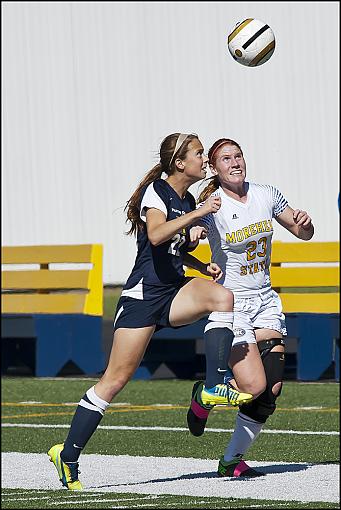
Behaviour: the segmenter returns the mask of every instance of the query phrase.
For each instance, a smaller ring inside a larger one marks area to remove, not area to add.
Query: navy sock
[[[61,459],[65,462],[77,462],[78,459],[81,452],[96,429],[102,418],[105,410],[109,404],[96,395],[93,386],[85,394],[80,401],[72,420],[69,432],[64,444],[64,448],[61,453]]]
[[[204,337],[206,361],[206,375],[205,388],[211,388],[217,384],[221,384],[225,382],[224,377],[232,375],[228,366],[228,362],[234,337],[233,330],[229,328],[227,323],[209,321],[205,328]]]

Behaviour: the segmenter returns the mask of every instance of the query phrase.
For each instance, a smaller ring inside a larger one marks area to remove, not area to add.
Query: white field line
[[[61,382],[66,381],[90,381],[88,382],[94,381],[98,382],[99,378],[91,377],[63,377],[59,376],[57,377],[43,377],[44,381],[57,381]],[[326,385],[332,385],[338,384],[337,382],[328,380],[330,381],[317,381],[319,382],[313,381],[295,381],[294,384],[299,383],[300,386],[309,385],[309,386],[314,385],[319,385],[317,386]],[[30,380],[36,380],[40,381],[43,379],[40,377],[30,377]],[[132,383],[136,383],[141,382],[138,380],[133,380]],[[292,384],[289,381],[285,384]]]
[[[217,476],[217,460],[192,458],[148,457],[122,455],[118,456],[90,454],[83,454],[80,459],[81,479],[85,489],[82,495],[82,499],[87,496],[91,499],[91,493],[101,491],[99,498],[109,497],[109,493],[125,493],[163,495],[185,495],[195,497],[247,498],[283,501],[321,502],[339,502],[339,466],[335,464],[323,464],[249,461],[249,465],[264,472],[266,476],[248,479],[236,479]],[[64,494],[55,468],[46,453],[26,453],[8,452],[2,454],[2,491],[9,488],[28,489],[60,490],[61,498]]]
[[[108,502],[110,503],[115,502],[115,503],[123,501],[135,501],[136,503],[136,498],[108,499],[98,499],[98,494],[90,499],[80,499],[79,494],[73,498],[76,501],[73,501],[69,498],[64,499],[60,498],[57,502],[50,502],[51,505],[62,506],[66,505],[67,502],[69,506],[70,505],[75,504],[93,503],[95,498],[95,503],[102,502]],[[50,496],[42,496],[40,497],[14,498],[6,498],[6,502],[21,501],[49,500]]]
[[[179,432],[188,431],[188,428],[183,427],[141,426],[98,426],[97,429],[110,430],[131,430],[136,431],[140,430],[159,431],[170,431]],[[329,435],[335,436],[339,435],[339,431],[305,431],[285,430],[267,429],[263,429],[261,434],[278,434],[301,435]],[[29,428],[68,428],[71,426],[67,424],[44,424],[2,423],[0,427]],[[233,432],[235,429],[213,428],[208,428],[205,429],[205,433],[208,432],[218,433],[225,432]]]
[[[79,504],[92,503],[95,501],[92,499],[85,500],[81,499],[83,500],[79,501],[70,502],[69,500],[67,501],[59,502],[61,501],[55,502],[50,502],[51,506],[53,505],[57,506],[61,505],[63,506],[67,503],[68,505],[73,504]],[[119,501],[123,502],[128,501],[135,501],[136,503],[136,498],[123,499],[114,499],[110,498],[112,499],[96,499],[96,503],[104,503],[102,502],[111,503],[115,503]],[[136,507],[137,508],[143,507],[147,507],[149,508],[154,506],[159,507],[159,503],[152,504],[150,503],[144,505],[139,503]],[[119,508],[135,508],[135,506],[130,504],[130,506],[126,505],[123,507],[116,507]]]

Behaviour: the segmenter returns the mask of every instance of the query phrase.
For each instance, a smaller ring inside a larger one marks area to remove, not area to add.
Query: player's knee
[[[282,382],[278,382],[274,384],[272,388],[272,392],[275,396],[279,396],[280,393],[282,388]]]
[[[254,420],[261,423],[265,423],[268,418],[273,414],[276,408],[275,398],[274,394],[270,399],[268,393],[269,392],[265,391],[258,397],[248,404],[244,404],[239,407],[242,413]]]
[[[210,301],[211,308],[210,312],[219,311],[224,312],[233,311],[234,300],[233,299],[233,293],[227,289],[222,286],[217,286]]]

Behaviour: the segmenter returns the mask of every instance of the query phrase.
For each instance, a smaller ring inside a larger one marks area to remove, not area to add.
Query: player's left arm
[[[314,228],[311,217],[309,216],[307,212],[299,209],[292,209],[288,204],[283,211],[276,218],[277,222],[289,231],[298,238],[302,240],[309,240],[313,237],[314,233]]]

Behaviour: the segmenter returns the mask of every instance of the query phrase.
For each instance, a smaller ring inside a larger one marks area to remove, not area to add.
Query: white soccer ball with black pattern
[[[268,61],[273,54],[275,47],[275,37],[271,28],[265,22],[252,18],[248,18],[237,23],[233,28],[228,36],[228,49],[233,58],[239,63],[246,66],[253,67],[259,66]]]

